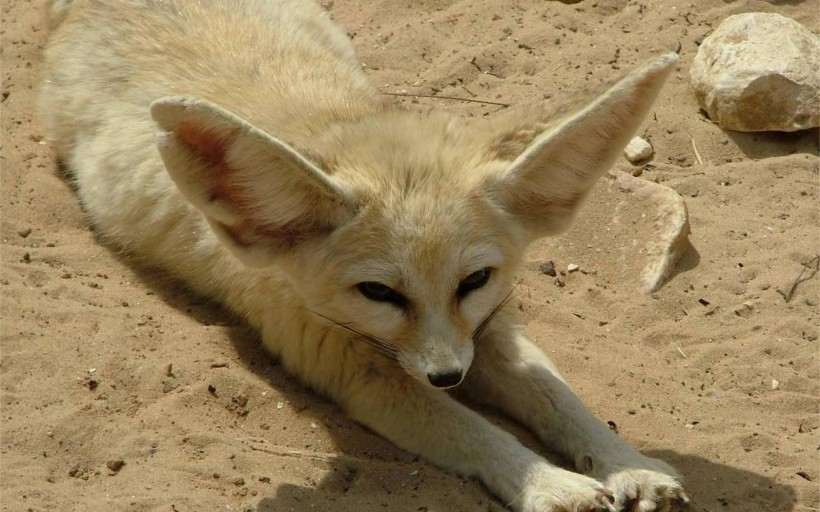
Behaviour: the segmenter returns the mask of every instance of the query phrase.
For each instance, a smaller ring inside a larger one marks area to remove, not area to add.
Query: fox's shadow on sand
[[[667,461],[678,468],[685,478],[688,492],[692,500],[688,511],[695,512],[789,512],[794,510],[796,495],[791,487],[774,483],[771,479],[758,474],[707,460],[701,457],[664,450],[646,452],[644,454]],[[444,506],[424,505],[428,503],[435,503],[436,498],[419,488],[414,501],[404,500],[406,508],[392,505],[390,491],[386,489],[378,495],[368,495],[362,491],[352,493],[348,490],[344,469],[350,464],[342,455],[338,461],[331,464],[332,472],[316,487],[280,485],[274,496],[261,498],[257,507],[257,512],[314,511],[342,511],[346,512],[379,510],[463,512],[474,511],[499,512],[506,509],[499,501],[489,498],[487,491],[481,491],[480,484],[452,486],[450,493],[470,493],[474,498],[472,508],[467,501],[463,509]],[[358,471],[357,478],[383,480],[385,468],[381,465]],[[483,506],[478,499],[486,496]],[[404,472],[404,480],[410,480]]]
[[[325,472],[326,476],[313,487],[283,484],[253,499],[257,512],[370,512],[374,511],[425,512],[500,512],[508,509],[486,491],[479,482],[450,474],[414,455],[399,449],[383,438],[350,420],[340,408],[307,389],[275,362],[262,346],[258,334],[240,320],[205,299],[198,297],[162,273],[141,268],[124,256],[118,255],[135,269],[143,281],[168,304],[207,325],[218,324],[228,326],[228,336],[243,365],[293,402],[308,406],[299,414],[308,415],[329,434],[337,450],[335,454],[314,454],[308,451],[255,450],[257,456],[270,459],[265,465],[280,466],[281,456],[307,459],[309,464]],[[792,487],[776,483],[768,477],[692,455],[668,450],[645,451],[645,454],[669,462],[682,473],[692,502],[689,509],[693,512],[792,512],[798,495]],[[566,466],[561,460],[544,451],[526,429],[489,410],[477,408],[491,420],[516,434],[523,443],[558,464]]]

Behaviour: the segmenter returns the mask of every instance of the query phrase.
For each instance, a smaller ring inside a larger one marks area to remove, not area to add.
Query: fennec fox
[[[52,32],[46,53],[41,108],[48,134],[73,175],[90,222],[105,239],[186,282],[193,289],[222,303],[261,331],[265,346],[310,387],[334,399],[355,419],[402,447],[460,474],[477,477],[506,504],[519,512],[623,510],[664,511],[688,501],[677,475],[667,464],[638,454],[585,408],[547,357],[531,343],[504,307],[524,248],[533,240],[565,229],[585,195],[618,156],[643,119],[677,58],[667,54],[633,72],[576,113],[556,120],[537,114],[482,123],[437,113],[404,112],[384,103],[366,80],[347,37],[308,0],[56,0],[49,7]],[[456,385],[476,401],[494,405],[532,429],[547,446],[568,458],[582,474],[558,468],[443,391]]]

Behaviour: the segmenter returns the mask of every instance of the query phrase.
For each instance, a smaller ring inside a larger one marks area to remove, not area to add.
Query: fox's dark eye
[[[459,284],[457,290],[457,297],[461,299],[471,292],[484,286],[488,282],[492,272],[491,268],[488,267],[472,273],[462,280]]]
[[[403,308],[407,302],[405,297],[393,289],[379,282],[361,282],[356,285],[357,288],[362,295],[371,300],[379,302],[387,302]]]

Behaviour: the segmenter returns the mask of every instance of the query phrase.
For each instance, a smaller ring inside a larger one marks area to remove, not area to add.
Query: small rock
[[[232,396],[232,401],[237,405],[240,407],[245,407],[248,403],[248,396],[243,393],[239,393],[239,394],[233,397]]]
[[[18,231],[18,235],[23,238],[27,238],[32,232],[32,228],[28,228],[22,229]]]
[[[539,271],[544,274],[552,277],[556,277],[557,275],[555,268],[554,261],[546,261],[548,262],[541,263],[538,268]]]
[[[754,304],[750,301],[746,301],[739,306],[735,308],[734,313],[739,316],[746,317],[750,315],[754,308]]]
[[[124,460],[120,459],[116,459],[118,460],[112,460],[107,462],[106,465],[107,468],[114,473],[116,473],[120,471],[125,464]]]
[[[75,478],[82,478],[86,473],[85,471],[78,466],[75,465],[75,466],[70,469],[68,473],[69,476]]]
[[[99,381],[95,379],[87,378],[86,378],[84,382],[85,386],[88,387],[89,390],[94,391],[98,388],[99,384]]]
[[[820,126],[820,73],[820,39],[793,19],[772,13],[745,13],[731,16],[725,19],[712,34],[703,40],[694,59],[690,73],[692,89],[700,105],[712,119],[725,129],[747,132],[764,131],[795,131]]]
[[[630,162],[635,163],[649,158],[654,154],[654,150],[651,144],[646,140],[640,137],[634,137],[629,143],[624,150],[624,155]]]
[[[567,268],[567,272],[570,273],[578,271],[579,267],[577,264],[570,263]]]
[[[771,388],[772,390],[776,390],[779,389],[780,385],[779,381],[775,379],[772,379],[771,382]]]

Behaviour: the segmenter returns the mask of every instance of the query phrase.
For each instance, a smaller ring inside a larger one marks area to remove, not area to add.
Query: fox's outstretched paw
[[[615,499],[613,493],[600,482],[591,478],[578,474],[564,471],[560,476],[554,474],[542,478],[536,477],[525,487],[520,498],[514,502],[512,508],[520,512],[617,512],[618,508],[614,505]]]
[[[606,476],[602,476],[608,488],[614,493],[616,510],[627,512],[675,512],[685,510],[690,501],[675,470],[662,461],[641,456],[640,458],[623,464],[617,463],[610,465],[610,470]]]

